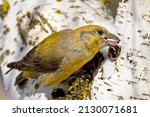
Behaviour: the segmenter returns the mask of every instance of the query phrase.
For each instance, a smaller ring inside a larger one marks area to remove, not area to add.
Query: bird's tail
[[[5,75],[9,73],[12,69],[12,68],[8,70],[5,74]]]
[[[22,62],[14,62],[7,64],[7,67],[10,68],[5,74],[5,75],[9,73],[12,69],[19,69],[20,71],[20,67],[21,69],[23,65]]]
[[[21,62],[13,62],[8,64],[7,63],[7,67],[8,67],[12,69],[18,69],[19,70],[25,65]]]

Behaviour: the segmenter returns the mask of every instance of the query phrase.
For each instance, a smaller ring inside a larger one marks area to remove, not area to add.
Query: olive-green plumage
[[[77,71],[85,64],[93,58],[97,52],[101,50],[106,44],[114,46],[118,46],[117,45],[119,41],[116,37],[107,31],[104,27],[93,25],[87,25],[89,26],[84,26],[76,29],[74,30],[68,29],[57,32],[49,36],[36,46],[30,51],[28,53],[23,59],[18,62],[9,63],[7,66],[12,69],[17,69],[22,71],[22,77],[17,78],[16,84],[17,84],[23,80],[23,78],[33,78],[35,79],[39,77],[43,86],[51,86],[57,84],[58,84],[64,80],[65,80],[71,75]],[[115,37],[113,41],[109,41],[108,38],[111,37]]]

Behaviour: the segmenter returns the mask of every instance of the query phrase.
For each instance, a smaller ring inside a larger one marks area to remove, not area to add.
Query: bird
[[[83,66],[88,62],[103,48],[107,46],[118,46],[120,41],[118,37],[111,33],[105,28],[103,26],[95,25],[87,25],[74,29],[65,29],[58,32],[56,32],[50,35],[28,52],[20,61],[8,63],[7,66],[10,69],[6,74],[13,69],[18,69],[16,70],[22,71],[21,72],[16,79],[15,86],[24,80],[29,78],[34,79],[40,79],[40,82],[42,86],[47,87],[53,86],[59,84],[63,81],[67,79],[74,73],[78,71]]]

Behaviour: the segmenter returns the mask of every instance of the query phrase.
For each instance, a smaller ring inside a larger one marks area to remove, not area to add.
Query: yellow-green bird
[[[101,49],[107,45],[112,46],[118,46],[119,40],[115,35],[111,34],[108,30],[101,26],[93,25],[88,25],[86,26],[80,27],[74,30],[70,29],[63,30],[55,33],[49,36],[31,50],[29,51],[25,57],[21,60],[17,62],[13,62],[8,64],[7,67],[11,68],[12,69],[17,69],[22,71],[21,73],[16,80],[16,84],[20,83],[22,81],[27,78],[37,79],[39,77],[43,86],[52,86],[60,83],[65,80],[70,76],[77,71],[84,65],[94,57]]]

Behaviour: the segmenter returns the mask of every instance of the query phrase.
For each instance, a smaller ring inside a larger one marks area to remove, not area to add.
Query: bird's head
[[[101,26],[93,25],[87,25],[89,26],[84,26],[77,29],[76,28],[76,32],[80,33],[80,38],[83,43],[84,43],[87,48],[89,48],[89,49],[94,47],[94,48],[96,47],[101,49],[102,48],[106,46],[104,45],[113,46],[111,47],[118,46],[119,46],[119,43],[120,41],[118,37],[108,31],[108,30]]]

